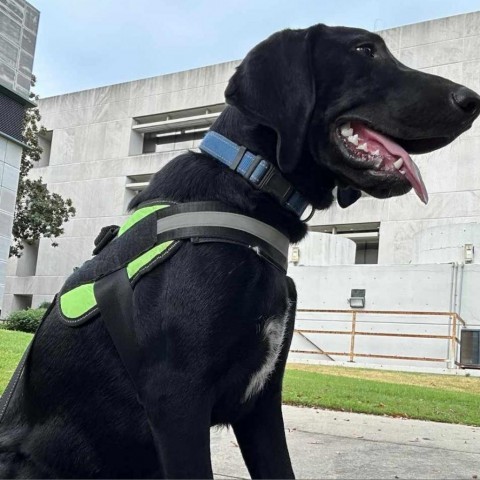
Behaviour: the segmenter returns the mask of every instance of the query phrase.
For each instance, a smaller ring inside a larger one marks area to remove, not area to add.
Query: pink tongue
[[[417,195],[423,203],[428,204],[428,193],[418,168],[409,155],[401,146],[395,143],[387,137],[375,131],[368,128],[365,125],[357,123],[351,125],[355,133],[357,133],[360,137],[368,142],[370,139],[382,145],[390,154],[396,158],[401,157],[403,160],[403,164],[402,168],[405,172],[405,177],[409,180]]]

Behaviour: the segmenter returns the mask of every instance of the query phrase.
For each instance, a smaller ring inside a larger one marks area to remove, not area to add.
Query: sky
[[[374,31],[474,11],[480,10],[480,0],[73,0],[29,0],[41,13],[34,67],[37,83],[34,91],[42,97],[51,96],[149,77],[243,58],[250,48],[274,32],[286,28],[303,28],[318,23],[359,27]]]

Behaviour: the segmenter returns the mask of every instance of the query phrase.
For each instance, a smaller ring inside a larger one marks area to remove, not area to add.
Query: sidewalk
[[[469,479],[480,478],[480,428],[403,419],[284,406],[284,415],[287,432],[287,439],[294,469],[297,478],[361,479]],[[213,469],[217,478],[250,478],[248,474],[232,431],[212,429],[212,449]]]

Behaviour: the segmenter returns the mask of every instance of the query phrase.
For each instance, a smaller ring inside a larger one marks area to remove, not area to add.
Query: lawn
[[[351,368],[334,366],[320,366],[296,364],[289,364],[285,376],[283,397],[286,404],[356,412],[480,426],[480,377],[465,377],[445,375],[418,374],[380,370]],[[0,394],[4,390],[19,360],[32,337],[31,334],[4,330],[0,329]]]
[[[15,369],[30,341],[32,337],[32,334],[25,333],[0,329],[0,395],[4,391]]]
[[[480,426],[480,378],[396,372],[328,366],[318,366],[290,364],[285,375],[283,398],[285,403],[299,405],[345,411],[383,415]]]

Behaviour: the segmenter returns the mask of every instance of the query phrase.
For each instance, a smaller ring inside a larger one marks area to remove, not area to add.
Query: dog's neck
[[[276,149],[277,137],[275,132],[271,129],[255,123],[251,121],[237,109],[228,105],[210,129],[224,136],[238,145],[243,146],[256,155],[260,155],[278,168],[276,156]]]
[[[239,145],[245,147],[254,154],[261,156],[280,169],[277,160],[277,133],[272,129],[256,123],[243,114],[235,107],[228,106],[212,126],[213,130]],[[301,159],[296,169],[286,177],[292,184],[317,210],[325,209],[331,206],[333,199],[332,191],[335,186],[334,176],[324,167],[315,162],[310,152],[305,148]]]
[[[180,156],[171,161],[154,176],[148,187],[131,202],[129,208],[135,208],[139,203],[156,198],[178,202],[187,202],[209,200],[221,201],[236,208],[241,212],[254,217],[280,230],[294,243],[302,239],[307,231],[307,226],[296,215],[289,211],[272,197],[243,179],[241,175],[227,168],[211,156],[191,152]],[[214,124],[212,130],[268,160],[278,168],[276,157],[277,134],[270,129],[252,122],[233,107],[227,107]],[[309,155],[305,154],[297,170],[286,178],[318,209],[327,208],[332,202],[332,191],[334,183],[329,174],[322,171]]]

